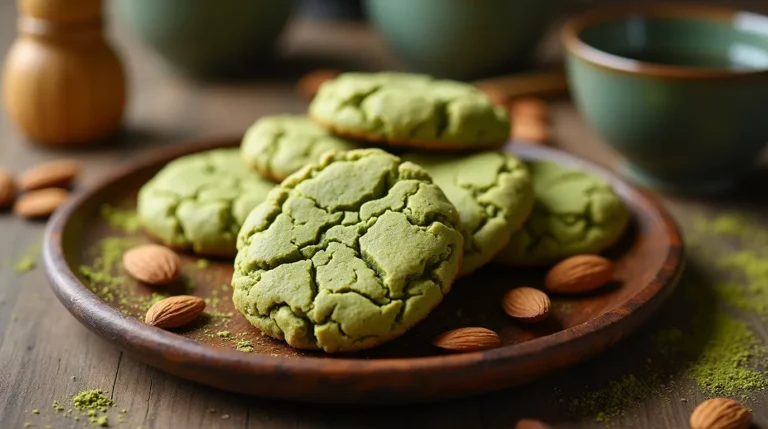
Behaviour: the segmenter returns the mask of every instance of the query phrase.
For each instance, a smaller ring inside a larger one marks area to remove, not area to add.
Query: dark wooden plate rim
[[[671,246],[662,268],[651,282],[622,304],[599,317],[556,333],[521,343],[481,352],[410,358],[356,359],[343,357],[325,358],[289,358],[243,353],[235,350],[203,345],[198,342],[164,330],[150,326],[111,307],[83,285],[69,267],[63,256],[62,232],[72,216],[80,206],[110,184],[128,177],[137,170],[190,153],[240,143],[238,138],[221,138],[174,146],[141,157],[89,189],[76,194],[56,212],[47,224],[43,245],[44,265],[53,290],[57,297],[74,316],[91,330],[100,335],[109,334],[111,340],[129,344],[134,351],[151,350],[161,347],[165,350],[164,357],[170,361],[192,358],[199,359],[200,364],[235,365],[253,374],[282,370],[297,375],[323,373],[327,375],[342,374],[348,376],[392,375],[399,372],[449,373],[480,362],[486,365],[496,366],[513,359],[531,359],[540,351],[546,349],[555,350],[575,341],[582,340],[628,317],[639,310],[652,311],[669,295],[683,270],[684,246]],[[585,169],[608,180],[622,197],[633,194],[647,201],[668,231],[670,240],[675,243],[682,243],[677,224],[655,196],[634,188],[604,168],[555,149],[525,145],[514,145],[514,151],[529,158],[546,158],[570,166]]]

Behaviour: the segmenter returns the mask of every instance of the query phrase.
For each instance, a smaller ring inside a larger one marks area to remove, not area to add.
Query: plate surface
[[[44,264],[54,291],[65,307],[85,326],[136,359],[186,379],[228,390],[267,397],[338,403],[431,401],[473,395],[518,385],[596,355],[642,325],[672,291],[683,269],[683,248],[678,227],[657,199],[629,185],[604,169],[554,149],[522,145],[509,145],[522,159],[544,159],[597,174],[609,181],[631,210],[634,222],[621,241],[605,254],[615,260],[620,284],[590,295],[575,297],[552,296],[552,315],[544,323],[529,325],[519,324],[504,314],[499,303],[504,292],[515,286],[541,284],[545,271],[489,266],[457,282],[442,304],[425,320],[401,338],[370,351],[337,356],[296,350],[262,335],[234,310],[228,285],[232,272],[231,261],[208,261],[183,255],[185,267],[181,281],[162,289],[147,287],[125,277],[119,264],[121,250],[130,245],[150,241],[140,233],[127,233],[109,223],[102,213],[106,205],[133,210],[138,189],[167,162],[181,155],[217,147],[238,145],[237,138],[183,144],[148,155],[89,190],[75,196],[49,221],[44,241]],[[206,315],[187,327],[169,332],[144,324],[139,318],[155,298],[186,292],[207,298]],[[449,355],[431,346],[432,338],[446,330],[469,326],[483,326],[498,331],[504,346],[488,351]],[[97,283],[82,274],[88,271],[112,273]],[[254,347],[251,353],[236,350],[249,342]]]

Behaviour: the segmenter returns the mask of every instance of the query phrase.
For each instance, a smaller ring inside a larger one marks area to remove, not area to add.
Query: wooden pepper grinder
[[[102,0],[18,0],[19,15],[18,24],[19,35],[6,57],[4,73],[4,105],[10,117],[30,139],[45,145],[63,147],[84,145],[110,135],[120,126],[125,104],[125,75],[119,59],[104,38],[102,22]]]

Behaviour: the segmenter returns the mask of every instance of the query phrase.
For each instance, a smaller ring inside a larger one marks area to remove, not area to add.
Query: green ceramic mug
[[[768,17],[726,8],[692,5],[652,5],[646,4],[599,9],[571,19],[563,29],[570,88],[578,108],[588,122],[624,159],[624,172],[631,179],[654,188],[691,193],[721,191],[727,189],[755,164],[757,156],[768,140],[768,121],[765,107],[768,102]]]
[[[293,0],[117,0],[116,5],[116,18],[122,21],[145,43],[160,56],[168,67],[178,72],[199,77],[218,77],[233,74],[247,73],[247,68],[253,67],[272,55],[276,42],[292,12]]]
[[[546,31],[554,15],[556,0],[367,0],[364,4],[368,17],[387,42],[408,64],[413,70],[447,78],[468,79],[484,77],[497,73],[503,73],[523,66]]]

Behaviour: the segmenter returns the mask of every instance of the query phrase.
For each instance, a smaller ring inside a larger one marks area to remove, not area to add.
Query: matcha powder
[[[111,227],[122,231],[126,233],[134,233],[139,231],[142,227],[140,219],[136,211],[134,210],[126,210],[118,208],[108,204],[103,204],[100,211],[102,217]]]
[[[105,427],[108,426],[108,418],[107,413],[109,409],[115,405],[111,399],[105,395],[103,391],[99,389],[89,390],[81,392],[72,398],[72,402],[75,409],[85,413],[91,423],[95,426]]]
[[[714,219],[698,218],[686,236],[695,272],[687,272],[678,292],[681,297],[679,304],[686,307],[685,318],[654,331],[639,334],[638,340],[647,346],[649,365],[642,375],[629,374],[609,382],[603,387],[586,393],[571,403],[570,412],[601,421],[606,421],[621,414],[653,397],[663,397],[669,390],[674,373],[690,380],[709,397],[718,396],[743,397],[768,387],[766,368],[768,361],[768,347],[761,343],[747,319],[742,319],[734,310],[768,319],[768,229],[739,214],[728,214]]]

